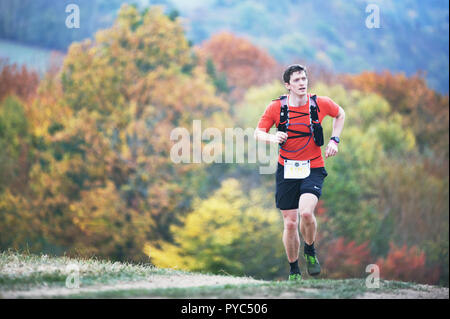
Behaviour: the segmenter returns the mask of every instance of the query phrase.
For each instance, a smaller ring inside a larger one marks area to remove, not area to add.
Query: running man
[[[280,144],[280,149],[276,175],[276,207],[280,209],[284,220],[283,242],[290,266],[289,280],[301,280],[301,272],[298,264],[300,241],[298,228],[300,214],[300,229],[304,242],[304,253],[308,274],[314,276],[319,275],[321,270],[314,246],[317,229],[317,224],[314,211],[322,192],[323,181],[327,175],[319,142],[320,138],[309,129],[313,126],[320,134],[321,126],[317,130],[317,125],[328,115],[334,118],[331,137],[325,150],[325,158],[335,156],[338,152],[339,137],[344,126],[345,116],[344,110],[328,97],[311,95],[307,93],[308,85],[307,71],[305,67],[300,65],[293,65],[286,69],[283,75],[284,84],[288,91],[288,95],[274,100],[268,106],[259,121],[255,134],[255,139]],[[267,133],[274,124],[279,129],[275,135]],[[314,119],[314,114],[319,117]]]

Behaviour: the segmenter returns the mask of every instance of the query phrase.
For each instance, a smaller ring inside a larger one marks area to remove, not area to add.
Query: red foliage
[[[319,250],[323,260],[323,266],[325,275],[329,278],[343,278],[362,277],[366,275],[365,270],[366,266],[372,263],[371,260],[370,251],[368,247],[368,242],[357,245],[355,241],[346,242],[345,238],[339,237],[325,247]]]
[[[405,245],[401,247],[396,247],[391,241],[390,246],[390,251],[385,259],[379,258],[376,263],[380,269],[380,277],[384,279],[404,281],[411,281],[420,283],[437,284],[439,277],[439,270],[436,266],[430,269],[426,267],[426,260],[425,253],[419,249],[416,245],[409,248]]]
[[[32,98],[36,92],[37,87],[39,82],[39,78],[38,74],[34,71],[28,71],[24,65],[20,69],[17,64],[7,64],[6,60],[0,58],[0,102],[7,96],[13,94],[26,101]]]

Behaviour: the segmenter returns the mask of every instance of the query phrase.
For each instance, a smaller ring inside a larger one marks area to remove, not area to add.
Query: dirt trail
[[[449,288],[445,288],[432,286],[428,285],[417,285],[417,287],[423,290],[401,289],[397,290],[391,293],[383,293],[367,292],[357,298],[358,299],[449,299]]]
[[[111,285],[95,285],[83,287],[81,277],[80,284],[80,288],[75,288],[71,289],[64,287],[60,288],[46,287],[36,288],[25,291],[10,291],[0,292],[0,296],[4,298],[43,298],[57,296],[68,296],[76,294],[85,293],[126,290],[135,289],[149,289],[147,290],[162,288],[182,288],[206,286],[219,286],[229,284],[241,284],[264,283],[264,281],[254,279],[246,277],[236,277],[213,275],[208,275],[196,274],[194,275],[156,275],[152,276],[146,281],[142,281],[119,283]]]
[[[267,281],[257,280],[247,277],[237,277],[214,275],[190,274],[172,274],[170,275],[156,275],[149,277],[147,281],[122,282],[114,284],[102,285],[95,285],[84,287],[81,279],[81,286],[77,289],[46,287],[33,288],[29,290],[17,291],[6,291],[0,292],[0,298],[38,298],[61,297],[69,297],[72,295],[87,293],[95,293],[111,291],[119,291],[140,289],[151,290],[161,288],[183,288],[207,286],[221,286],[229,284],[234,285],[240,284],[267,283]],[[417,285],[418,290],[412,289],[400,289],[388,292],[378,291],[375,289],[357,297],[357,299],[449,299],[449,289],[445,288],[426,285]],[[261,291],[254,291],[255,293],[251,295],[240,294],[235,298],[275,298],[290,299],[311,298],[311,293],[315,294],[319,293],[319,289],[310,289],[306,288],[300,289],[295,292],[287,291],[281,294],[271,296],[266,293],[260,296]],[[221,297],[212,295],[211,298]]]

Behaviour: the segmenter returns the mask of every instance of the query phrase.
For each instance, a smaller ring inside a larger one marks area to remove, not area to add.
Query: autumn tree
[[[192,121],[197,118],[210,126],[220,128],[227,125],[227,104],[215,95],[215,89],[203,68],[196,66],[180,23],[164,15],[161,8],[155,7],[140,13],[134,6],[123,5],[113,26],[96,34],[95,39],[72,44],[65,59],[61,72],[43,82],[39,89],[39,96],[28,111],[33,115],[32,131],[39,139],[39,159],[31,169],[30,178],[31,197],[24,201],[18,195],[9,199],[5,209],[10,217],[20,210],[36,218],[31,224],[35,225],[35,237],[44,239],[40,245],[36,240],[36,249],[43,248],[70,254],[95,255],[121,260],[141,261],[146,259],[143,249],[144,242],[168,237],[168,228],[175,216],[186,211],[196,191],[194,186],[202,168],[198,165],[175,165],[170,158],[171,141],[170,134],[175,127],[184,127],[192,132]],[[19,239],[13,244],[18,245],[25,243]],[[218,117],[216,112],[224,112],[224,116]]]
[[[214,35],[198,47],[196,51],[202,64],[207,65],[212,62],[218,73],[225,73],[228,86],[233,90],[231,94],[233,99],[238,99],[242,97],[246,90],[252,86],[259,86],[280,77],[282,71],[275,60],[264,50],[258,47],[245,38],[237,36],[229,32],[222,32]]]
[[[221,188],[204,200],[198,199],[194,202],[193,209],[182,221],[182,225],[172,225],[171,230],[174,237],[174,243],[161,242],[157,245],[147,244],[147,250],[152,262],[159,267],[166,267],[217,273],[224,272],[236,275],[246,275],[264,278],[273,278],[283,273],[285,258],[284,250],[281,242],[282,222],[279,214],[276,210],[262,208],[258,203],[264,202],[265,194],[261,189],[253,189],[248,196],[243,192],[241,184],[237,179],[228,179],[222,182]]]
[[[393,111],[397,112],[403,128],[398,131],[412,130],[417,145],[412,152],[397,155],[384,163],[384,178],[379,178],[373,187],[380,192],[378,207],[382,217],[379,230],[379,239],[388,236],[398,244],[418,245],[425,250],[427,270],[439,265],[440,280],[448,285],[448,195],[448,172],[449,106],[448,95],[444,96],[428,87],[422,75],[418,74],[408,77],[401,73],[396,75],[387,71],[380,73],[366,72],[356,75],[342,76],[347,88],[355,88],[368,93],[373,92],[384,97]],[[401,134],[396,134],[396,140],[383,135],[383,140],[394,146],[402,144]],[[375,246],[385,246],[382,250],[384,256],[389,248],[386,239]],[[383,125],[388,129],[390,121],[389,117]]]
[[[28,70],[26,66],[24,65],[20,67],[15,63],[10,65],[7,60],[0,58],[0,101],[4,99],[7,95],[15,95],[25,101],[29,101],[33,96],[36,92],[37,87],[39,83],[39,77],[37,73],[32,70]]]
[[[389,252],[386,258],[379,258],[376,262],[380,271],[380,277],[387,280],[410,281],[419,283],[438,284],[439,272],[438,267],[426,268],[426,258],[425,253],[416,246],[415,245],[408,248],[406,244],[400,247],[391,242]]]
[[[15,191],[22,191],[26,185],[28,180],[28,175],[33,155],[32,149],[34,142],[30,122],[30,118],[27,112],[27,107],[31,102],[36,94],[36,90],[39,82],[38,74],[34,71],[30,71],[24,66],[20,67],[16,64],[8,64],[8,60],[0,59],[0,150],[0,194],[5,188],[10,187]]]
[[[360,278],[366,276],[365,269],[367,265],[373,263],[373,260],[371,256],[368,242],[363,242],[362,244],[358,244],[354,241],[348,241],[343,237],[339,237],[328,242],[324,242],[321,246],[318,253],[320,254],[319,258],[322,257],[321,262],[323,266],[323,273],[326,278]]]
[[[365,92],[372,92],[377,93],[384,97],[389,103],[393,110],[401,114],[405,127],[413,128],[420,151],[423,152],[428,148],[433,150],[439,161],[447,159],[448,164],[448,142],[449,102],[448,95],[444,96],[428,87],[424,78],[420,73],[409,77],[402,73],[393,74],[389,71],[385,71],[380,73],[370,72],[365,72],[355,75],[346,75],[342,76],[343,82],[350,88],[355,88]]]
[[[27,182],[31,156],[30,150],[33,144],[33,140],[30,131],[30,126],[24,110],[22,102],[15,96],[9,96],[0,103],[0,194],[7,188],[11,188],[15,192],[23,191]]]

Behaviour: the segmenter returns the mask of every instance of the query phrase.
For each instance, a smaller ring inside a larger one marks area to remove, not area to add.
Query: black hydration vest
[[[286,141],[280,144],[280,148],[287,152],[293,153],[301,150],[309,144],[311,138],[312,136],[317,146],[321,146],[324,144],[323,131],[322,127],[319,121],[318,112],[320,112],[316,99],[317,97],[316,95],[312,95],[309,99],[310,113],[299,112],[290,110],[287,103],[287,97],[285,94],[274,100],[280,100],[281,104],[280,113],[280,119],[278,127],[277,127],[279,131],[286,132],[291,132],[297,134],[288,137],[288,139],[292,138],[309,137],[307,142],[302,147],[297,150],[290,151],[283,148],[283,146],[286,142]],[[290,124],[289,120],[301,117],[308,116],[310,117],[310,125],[299,123]],[[303,125],[309,127],[309,132],[307,133],[294,130],[289,127],[295,125]],[[289,113],[297,113],[301,115],[289,117]],[[288,159],[283,156],[280,155],[283,159]]]

